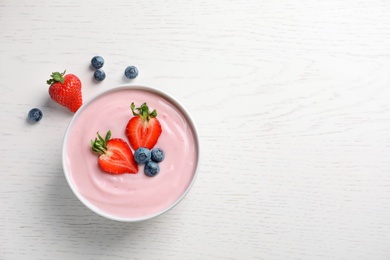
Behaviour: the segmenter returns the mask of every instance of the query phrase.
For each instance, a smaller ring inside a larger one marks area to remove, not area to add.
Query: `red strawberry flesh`
[[[138,171],[138,166],[134,159],[133,154],[128,144],[124,140],[119,138],[115,138],[111,139],[111,133],[109,130],[104,140],[97,132],[98,138],[91,142],[92,148],[91,150],[99,154],[98,163],[101,169],[105,172],[112,174],[137,173]]]
[[[142,104],[140,108],[136,108],[132,102],[131,107],[134,116],[130,119],[126,127],[126,136],[127,136],[131,146],[135,150],[141,147],[151,149],[155,146],[162,131],[161,125],[158,119],[156,118],[157,114],[156,109],[150,112],[148,107],[146,103]],[[139,113],[136,113],[135,110],[138,110]]]

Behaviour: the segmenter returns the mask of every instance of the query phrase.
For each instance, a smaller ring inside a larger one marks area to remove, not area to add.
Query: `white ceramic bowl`
[[[199,138],[194,121],[184,107],[170,95],[151,87],[127,85],[111,89],[96,96],[83,104],[73,117],[66,131],[63,143],[62,158],[64,171],[67,181],[75,195],[81,202],[95,213],[112,220],[130,222],[142,221],[156,217],[170,210],[182,200],[192,187],[198,171],[200,151]],[[133,116],[130,107],[131,102],[135,102],[137,108],[145,101],[151,110],[156,109],[158,113],[157,117],[162,125],[162,133],[155,147],[163,148],[166,157],[160,164],[160,173],[153,177],[146,177],[140,164],[138,174],[131,174],[113,175],[105,173],[100,169],[97,162],[98,156],[92,152],[90,142],[95,139],[97,131],[103,136],[108,130],[112,130],[112,137],[121,138],[128,142],[124,131],[128,121]]]

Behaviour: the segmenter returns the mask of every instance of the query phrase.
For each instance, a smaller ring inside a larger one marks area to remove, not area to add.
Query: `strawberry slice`
[[[93,141],[91,139],[92,151],[99,154],[98,163],[101,169],[106,172],[112,174],[118,174],[131,173],[133,174],[138,172],[138,166],[134,159],[133,154],[128,144],[124,140],[119,138],[115,138],[111,139],[111,131],[108,131],[104,139],[98,132],[97,134],[98,138]]]
[[[131,147],[135,150],[141,147],[152,149],[157,142],[159,137],[162,132],[161,124],[157,118],[157,112],[155,108],[151,113],[146,103],[143,103],[140,108],[135,108],[134,101],[131,105],[131,109],[134,116],[129,121],[126,127],[126,134],[130,143]],[[138,113],[134,111],[137,109]]]

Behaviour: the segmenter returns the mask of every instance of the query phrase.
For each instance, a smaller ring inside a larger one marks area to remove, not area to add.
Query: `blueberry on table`
[[[160,162],[164,160],[165,156],[164,151],[162,149],[158,148],[154,148],[153,150],[152,148],[151,155],[151,159],[156,162]]]
[[[105,72],[101,69],[99,69],[94,72],[94,76],[95,80],[99,81],[103,81],[104,80],[106,76]]]
[[[37,108],[34,108],[29,111],[28,116],[29,121],[35,123],[41,120],[43,116],[43,114],[41,110]]]
[[[136,78],[138,75],[138,69],[134,66],[129,66],[125,69],[125,73],[124,73],[127,78],[132,79]]]
[[[150,162],[147,162],[145,166],[144,171],[147,176],[152,177],[158,174],[160,169],[159,170],[159,166],[158,163],[152,161],[148,161]]]
[[[91,63],[92,67],[95,69],[99,69],[103,67],[104,63],[104,59],[100,56],[96,56],[92,58]]]
[[[151,154],[151,153],[149,149],[142,147],[141,147],[137,149],[134,154],[134,160],[139,164],[146,164],[149,160],[150,162]]]

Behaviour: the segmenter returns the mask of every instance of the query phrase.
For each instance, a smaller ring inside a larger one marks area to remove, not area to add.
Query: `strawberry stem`
[[[97,135],[98,137],[94,139],[96,140],[91,140],[92,151],[99,154],[99,155],[104,154],[107,152],[107,142],[110,140],[111,136],[111,131],[109,130],[104,139],[97,131]]]
[[[135,106],[134,102],[132,102],[130,107],[134,116],[139,116],[142,120],[143,122],[148,121],[152,118],[158,117],[157,116],[157,112],[155,108],[151,113],[146,103],[143,103],[140,108],[135,108]],[[138,113],[136,112],[135,111],[135,110],[139,112]]]
[[[66,71],[65,69],[63,73],[56,72],[52,72],[51,77],[50,75],[51,79],[47,80],[47,84],[52,85],[54,83],[59,82],[64,83],[64,78]]]

